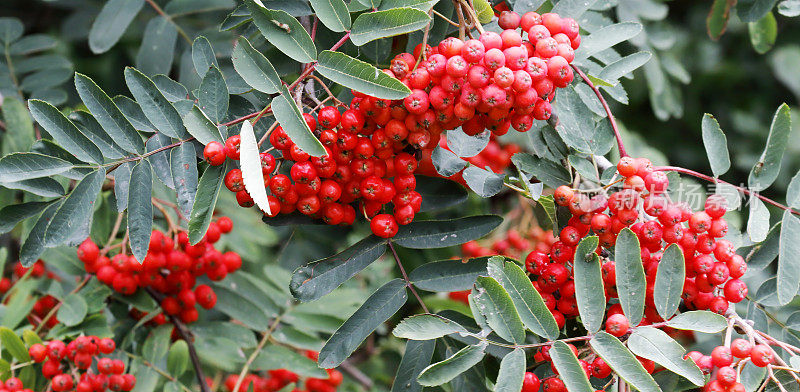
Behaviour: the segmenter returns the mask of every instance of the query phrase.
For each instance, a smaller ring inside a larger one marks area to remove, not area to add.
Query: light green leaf
[[[800,208],[800,170],[791,180],[787,188],[786,198],[787,204],[789,207],[797,209]]]
[[[211,67],[215,67],[219,68],[219,65],[213,47],[207,38],[203,36],[198,36],[192,44],[192,62],[196,71],[200,78],[204,78],[206,74]]]
[[[9,44],[14,41],[21,37],[24,31],[24,26],[20,20],[16,18],[10,17],[2,17],[0,20],[0,40],[5,44]]]
[[[596,54],[617,44],[628,40],[636,36],[644,29],[640,23],[632,22],[623,22],[603,27],[593,32],[581,41],[580,50],[575,52],[575,62],[581,62]]]
[[[145,158],[132,168],[130,180],[130,188],[128,198],[128,215],[127,224],[130,240],[130,245],[132,253],[141,264],[147,254],[150,242],[153,222],[153,207],[151,199],[153,175],[150,163]]]
[[[683,358],[686,350],[681,345],[660,329],[644,326],[636,329],[628,339],[627,345],[635,355],[651,360],[673,372],[685,378],[698,386],[703,386],[705,382],[703,374],[694,361],[688,358]]]
[[[27,362],[31,360],[28,352],[21,338],[8,327],[2,326],[4,327],[0,327],[0,344],[2,344],[2,348],[8,352],[15,359],[19,362]]]
[[[599,331],[590,341],[590,345],[593,351],[600,357],[610,366],[612,370],[633,387],[642,392],[661,392],[660,388],[643,366],[629,350],[615,337],[603,331]]]
[[[344,86],[377,98],[393,100],[404,98],[411,93],[410,89],[397,79],[388,75],[369,64],[351,57],[343,53],[326,50],[320,53],[316,70],[322,75],[335,82]]]
[[[766,15],[756,22],[752,22],[748,23],[748,29],[751,43],[756,52],[760,54],[763,54],[767,52],[774,46],[778,33],[777,22],[772,12],[768,12]]]
[[[744,22],[755,22],[759,20],[771,10],[777,2],[777,0],[739,0],[736,4],[737,17]]]
[[[199,180],[198,186],[188,225],[188,231],[190,243],[195,244],[202,240],[211,221],[213,213],[224,178],[228,165],[209,166]]]
[[[189,353],[188,346],[185,340],[180,339],[175,341],[170,348],[167,355],[167,369],[168,373],[176,377],[181,376],[188,368],[190,364],[189,359]]]
[[[646,283],[644,270],[641,258],[639,241],[635,234],[628,228],[625,228],[619,233],[615,247],[616,278],[616,282],[620,303],[624,313],[632,326],[638,325],[643,317],[645,303]]]
[[[426,263],[410,272],[409,277],[415,287],[423,290],[435,292],[448,292],[469,290],[478,276],[486,273],[488,257],[482,257],[466,260],[468,261],[454,260],[444,260]]]
[[[718,177],[725,173],[729,170],[731,164],[727,144],[727,138],[720,128],[719,124],[713,115],[707,113],[703,115],[702,124],[702,132],[703,142],[714,176]]]
[[[518,348],[505,355],[502,359],[498,373],[497,379],[493,392],[519,392],[522,388],[526,367],[526,362],[525,353],[523,349]]]
[[[300,109],[292,98],[291,94],[285,86],[281,86],[281,95],[276,96],[272,102],[272,111],[275,117],[289,137],[301,150],[313,156],[319,157],[325,155],[326,151],[320,141],[313,135],[303,117]]]
[[[48,224],[44,237],[46,246],[51,247],[59,245],[73,238],[83,231],[87,232],[91,223],[94,204],[100,191],[105,178],[105,169],[101,168],[86,175],[66,198]]]
[[[173,64],[176,43],[178,34],[174,24],[166,16],[156,16],[149,21],[146,25],[140,47],[135,60],[136,68],[146,75],[169,74]]]
[[[465,168],[468,163],[466,160],[460,158],[454,153],[446,149],[439,145],[437,145],[431,154],[431,158],[434,168],[439,175],[443,177],[450,177],[456,174]]]
[[[258,4],[253,0],[246,0],[245,2],[252,15],[255,24],[266,39],[284,54],[298,62],[303,63],[309,63],[314,61],[317,56],[317,51],[313,41],[307,32],[299,22],[299,21],[285,11],[268,9]]]
[[[127,67],[124,72],[126,83],[147,119],[163,134],[172,138],[186,138],[186,132],[182,119],[176,108],[166,99],[150,78],[134,68]]]
[[[605,66],[598,75],[601,79],[608,80],[617,80],[622,77],[627,75],[642,66],[649,61],[652,56],[652,53],[645,51],[641,51],[626,56]]]
[[[33,117],[53,138],[59,145],[72,154],[81,161],[95,163],[103,163],[103,154],[96,145],[89,139],[81,133],[79,129],[56,108],[48,103],[40,100],[29,100],[29,108]]]
[[[316,362],[286,347],[275,345],[269,345],[262,350],[253,362],[252,369],[265,371],[279,369],[288,369],[304,377],[327,378],[328,373],[319,367]]]
[[[589,236],[580,241],[575,251],[573,264],[575,291],[575,295],[581,320],[588,332],[593,333],[599,331],[602,326],[605,310],[606,299],[604,290],[600,260],[596,252],[600,239],[596,236]]]
[[[710,38],[714,40],[718,40],[722,36],[726,29],[730,16],[730,10],[735,4],[735,0],[714,0],[709,13],[706,19],[707,31]]]
[[[749,202],[750,206],[747,224],[747,232],[752,242],[757,243],[764,241],[768,234],[770,227],[770,214],[765,204],[759,198],[752,194]]]
[[[350,28],[351,24],[350,14],[346,4],[343,0],[311,0],[311,5],[320,21],[330,30],[336,32],[343,32]]]
[[[14,97],[8,96],[3,98],[1,109],[6,128],[0,153],[4,155],[14,152],[19,152],[28,151],[36,139],[32,120],[28,111],[22,102]]]
[[[33,178],[48,177],[66,172],[74,168],[73,164],[64,160],[51,156],[38,153],[28,152],[23,153],[13,153],[0,158],[0,183],[20,181]]]
[[[614,135],[607,121],[595,123],[592,112],[581,99],[578,93],[573,88],[565,88],[558,92],[558,97],[554,104],[554,112],[558,113],[559,122],[556,127],[558,134],[568,146],[585,153],[591,153],[597,155],[603,155],[610,151],[614,144]]]
[[[416,249],[428,249],[441,248],[460,244],[483,237],[503,222],[503,218],[495,215],[480,215],[448,220],[416,221],[401,227],[397,235],[392,238],[393,242],[404,247]]]
[[[784,103],[777,110],[773,118],[765,148],[761,156],[755,166],[751,169],[748,180],[748,184],[752,191],[762,191],[771,185],[777,177],[781,167],[781,161],[788,142],[788,139],[791,132],[791,122],[790,109],[788,105]]]
[[[779,303],[782,305],[789,303],[795,296],[800,286],[800,259],[796,256],[800,254],[800,219],[793,215],[791,211],[788,210],[784,212],[782,220],[782,228],[780,234],[780,240],[778,261],[777,282],[777,294]]]
[[[547,186],[553,188],[570,183],[570,172],[562,165],[544,158],[539,158],[526,153],[515,153],[511,159],[515,166],[525,173],[534,176]]]
[[[671,244],[665,250],[658,265],[654,287],[654,300],[657,311],[662,318],[668,319],[676,312],[680,302],[686,276],[684,256],[680,247],[676,244]]]
[[[360,46],[375,40],[409,33],[421,29],[427,25],[431,20],[427,13],[418,9],[410,8],[396,8],[388,10],[364,13],[358,16],[353,23],[350,38],[355,45]]]
[[[274,94],[281,91],[281,80],[277,72],[274,67],[266,57],[254,48],[246,38],[242,35],[233,50],[231,58],[234,68],[246,83],[257,90],[269,94]]]
[[[467,346],[444,360],[430,365],[423,370],[418,377],[418,382],[424,386],[434,386],[441,385],[450,381],[462,373],[479,363],[484,357],[485,344],[477,346]]]
[[[141,137],[136,130],[108,95],[90,78],[80,73],[75,73],[75,86],[81,98],[96,120],[113,139],[118,144],[127,151],[133,153],[142,153],[144,150],[144,143]]]
[[[561,379],[563,380],[568,391],[573,392],[593,392],[594,390],[589,382],[586,374],[575,355],[567,344],[561,341],[556,341],[549,352],[553,363]]]
[[[401,339],[418,340],[428,340],[438,338],[455,333],[467,333],[466,329],[457,323],[444,317],[433,314],[419,314],[403,319],[393,330],[393,335]]]
[[[677,329],[694,331],[706,333],[717,333],[723,330],[727,327],[726,319],[721,315],[708,311],[690,311],[679,314],[667,322],[667,326]]]
[[[405,7],[418,9],[426,12],[430,10],[433,6],[437,4],[439,0],[382,0],[378,8],[380,10],[387,10],[397,8],[401,8]]]
[[[495,195],[503,189],[503,183],[505,176],[502,174],[497,174],[492,171],[477,167],[473,165],[469,165],[462,171],[462,177],[470,189],[481,197],[487,198]]]
[[[99,14],[92,24],[88,37],[90,50],[94,53],[99,54],[105,52],[115,45],[144,5],[144,0],[110,0],[104,4]]]
[[[88,306],[84,298],[77,293],[73,293],[65,297],[57,313],[57,318],[59,322],[63,323],[67,326],[73,326],[77,325],[83,321],[87,314]]]
[[[478,277],[473,290],[473,297],[481,312],[486,318],[487,323],[497,335],[509,342],[520,344],[524,343],[525,337],[524,326],[510,296],[497,280],[491,277]]]
[[[198,101],[198,105],[204,112],[208,114],[211,120],[216,123],[220,122],[227,115],[229,103],[229,91],[223,75],[218,68],[212,67],[207,72],[201,83],[197,93]]]
[[[219,130],[215,125],[205,114],[201,109],[196,106],[193,106],[183,119],[183,123],[188,133],[194,137],[199,142],[204,145],[205,145],[213,141],[223,142]]]

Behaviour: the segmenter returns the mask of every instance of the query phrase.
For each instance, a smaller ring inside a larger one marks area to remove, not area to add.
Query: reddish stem
[[[654,170],[659,171],[671,171],[689,175],[713,183],[719,183],[726,184],[749,196],[754,196],[769,204],[770,204],[783,210],[789,211],[793,214],[800,216],[800,212],[797,211],[788,206],[784,205],[766,197],[757,192],[751,191],[743,187],[737,186],[716,178],[685,168],[672,166],[660,166],[658,167],[654,167]]]
[[[341,47],[350,37],[350,31],[347,31],[345,35],[335,44],[329,49],[332,51],[334,51]]]
[[[602,105],[606,113],[616,138],[619,151],[621,157],[627,157],[628,155],[623,144],[620,132],[617,125],[614,117],[606,101],[597,87],[595,86],[584,72],[574,65],[572,67],[575,71],[594,92]]]

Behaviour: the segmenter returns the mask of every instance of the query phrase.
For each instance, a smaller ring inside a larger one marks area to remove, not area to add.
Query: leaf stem
[[[621,157],[627,157],[628,155],[625,149],[615,118],[601,92],[581,69],[572,64],[572,68],[593,91],[598,98],[606,113],[610,123],[616,139],[619,151]]]
[[[164,371],[145,359],[139,356],[127,352],[124,353],[131,359],[138,359],[146,366],[154,370],[154,371],[168,380],[174,382],[178,384],[184,392],[192,392],[191,390],[173,376]]]
[[[399,257],[392,243],[391,239],[387,239],[387,243],[392,252],[394,258],[397,264],[406,283],[406,286],[410,289],[412,293],[416,298],[425,313],[430,313],[427,307],[419,295],[415,288],[411,282]]]
[[[250,367],[259,354],[271,337],[273,333],[279,324],[284,314],[280,314],[275,318],[253,352],[248,358],[241,371],[240,372],[232,392],[238,392]]]

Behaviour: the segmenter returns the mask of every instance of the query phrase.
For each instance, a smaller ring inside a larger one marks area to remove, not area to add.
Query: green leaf
[[[116,160],[126,157],[131,154],[118,145],[91,114],[85,111],[79,110],[70,113],[69,118],[79,129],[86,136],[100,149],[105,158]]]
[[[553,363],[560,377],[564,382],[569,392],[592,392],[595,390],[589,382],[586,374],[575,355],[568,345],[561,341],[556,341],[553,345],[550,351],[550,355]]]
[[[158,177],[164,185],[171,189],[175,189],[174,180],[171,173],[169,161],[169,146],[173,144],[173,140],[169,137],[161,133],[155,133],[146,141],[146,151],[151,154],[147,159],[152,165],[155,172]]]
[[[301,301],[306,302],[318,299],[331,292],[343,283],[365,268],[380,257],[386,251],[386,241],[376,236],[369,236],[341,252],[333,256],[306,264],[294,271],[289,287],[295,298]]]
[[[660,316],[665,319],[669,319],[677,310],[680,302],[686,276],[684,256],[680,247],[676,244],[670,244],[664,251],[658,266],[654,287],[654,300],[656,308]]]
[[[36,222],[29,232],[25,241],[22,245],[20,251],[20,261],[25,267],[29,267],[37,260],[44,250],[44,237],[48,223],[49,223],[61,204],[60,199],[46,208],[38,217]]]
[[[544,158],[539,158],[526,153],[516,153],[511,158],[512,162],[524,173],[534,176],[548,187],[556,188],[561,185],[569,184],[571,180],[569,171],[562,165]]]
[[[14,152],[28,151],[36,139],[32,121],[29,113],[23,103],[14,97],[3,97],[1,108],[3,113],[3,118],[6,128],[0,153],[4,155]]]
[[[197,93],[198,101],[198,105],[204,112],[208,114],[211,120],[216,123],[220,122],[227,115],[229,103],[229,91],[223,75],[218,68],[212,67],[207,72],[201,83]]]
[[[343,32],[349,29],[351,25],[351,20],[349,11],[346,4],[343,0],[311,0],[310,2],[315,12],[315,14],[324,25],[330,30],[336,32]]]
[[[175,26],[167,16],[156,16],[149,20],[145,28],[140,47],[136,57],[135,64],[138,69],[146,75],[169,74],[173,64],[176,43],[178,34]]]
[[[353,23],[350,38],[353,43],[357,46],[361,46],[367,43],[375,40],[409,33],[421,29],[427,25],[431,20],[427,13],[418,9],[404,7],[381,11],[364,13],[358,16]]]
[[[403,319],[393,330],[393,335],[401,339],[416,340],[428,340],[438,338],[455,333],[467,333],[466,329],[457,323],[444,317],[433,314],[419,314]]]
[[[494,16],[494,11],[491,3],[487,0],[476,0],[472,2],[477,17],[479,22],[483,24],[487,24],[491,22]]]
[[[421,392],[423,387],[419,383],[417,379],[422,370],[429,365],[436,345],[435,340],[419,341],[410,340],[406,342],[405,350],[393,382],[391,392]]]
[[[777,36],[777,22],[774,16],[770,11],[766,15],[756,22],[748,23],[748,29],[751,42],[753,47],[757,53],[762,54],[766,53],[774,46]]]
[[[90,78],[80,73],[75,73],[75,86],[81,98],[96,120],[113,139],[118,144],[127,151],[133,153],[142,153],[144,150],[144,143],[141,137],[136,130],[108,95]]]
[[[21,37],[24,31],[24,26],[20,20],[16,18],[10,17],[2,17],[0,20],[0,40],[5,44],[9,44],[14,41]]]
[[[595,123],[593,117],[594,115],[582,100],[575,90],[571,88],[565,88],[558,92],[558,97],[554,103],[554,112],[558,113],[559,122],[556,129],[566,145],[584,153],[589,153],[597,155],[603,155],[610,151],[614,144],[614,135],[607,121]]]
[[[632,352],[636,355],[653,361],[673,372],[685,378],[698,386],[704,386],[705,380],[702,372],[692,359],[683,357],[686,351],[681,345],[660,329],[649,327],[641,327],[636,329],[628,339],[627,345]]]
[[[153,222],[153,207],[151,199],[152,195],[152,168],[148,161],[143,159],[133,167],[130,180],[130,187],[128,201],[128,214],[127,225],[130,241],[130,247],[133,254],[139,262],[141,264],[147,254],[150,242]]]
[[[170,153],[170,167],[176,190],[177,203],[182,213],[186,216],[190,216],[198,184],[197,157],[195,148],[192,143],[186,142],[172,149]]]
[[[393,100],[405,98],[411,93],[410,89],[397,79],[388,75],[367,63],[349,56],[343,53],[326,50],[319,54],[316,71],[332,81],[341,85],[377,98]]]
[[[616,282],[620,303],[624,313],[630,322],[632,326],[638,325],[643,316],[645,302],[646,282],[644,270],[641,258],[639,241],[635,234],[628,228],[625,228],[619,233],[615,247],[616,278]]]
[[[319,365],[324,368],[333,368],[340,364],[355,351],[358,347],[373,331],[401,308],[407,299],[406,285],[402,279],[394,279],[384,285],[372,294],[358,310],[339,327],[326,343],[319,353]]]
[[[325,155],[326,151],[320,141],[313,135],[303,117],[300,109],[292,98],[291,94],[285,86],[281,86],[281,95],[276,96],[272,102],[272,111],[275,117],[289,137],[301,150],[313,156],[319,157]]]
[[[98,147],[94,144],[68,119],[55,107],[46,102],[33,99],[29,101],[29,108],[33,117],[53,138],[59,145],[72,154],[81,161],[95,163],[103,163],[103,156]]]
[[[312,39],[297,19],[285,11],[268,9],[258,4],[253,0],[246,0],[245,3],[250,11],[255,24],[266,39],[285,55],[301,63],[309,63],[314,61],[317,56],[317,50]]]
[[[789,17],[793,17],[800,16],[800,0],[783,0],[778,4],[777,9],[778,13],[784,16]]]
[[[737,0],[715,0],[706,19],[707,30],[709,37],[713,40],[717,40],[722,36],[726,29],[730,16],[730,10],[735,4]]]
[[[107,51],[116,44],[130,24],[144,5],[144,0],[110,0],[104,4],[99,14],[92,24],[88,37],[90,50],[95,54],[99,54]]]
[[[525,337],[525,333],[524,326],[510,296],[497,280],[491,277],[478,277],[473,290],[473,297],[481,312],[486,318],[487,322],[494,332],[499,336],[507,341],[519,344],[524,343]]]
[[[616,373],[629,384],[641,392],[661,392],[660,388],[643,366],[629,350],[615,337],[603,331],[599,331],[590,341],[590,345],[593,351],[607,363],[615,373]]]
[[[215,285],[214,290],[217,294],[217,302],[216,307],[221,311],[233,319],[237,320],[247,327],[256,330],[262,331],[268,329],[270,324],[270,319],[263,305],[255,303],[240,292],[219,285]]]
[[[790,108],[784,102],[777,110],[774,116],[765,148],[761,156],[755,166],[751,169],[748,180],[748,184],[752,191],[762,191],[771,185],[777,177],[781,167],[781,163],[788,141],[791,130],[791,125]]]
[[[172,330],[171,325],[163,325],[157,327],[151,331],[142,346],[142,356],[147,360],[151,362],[157,362],[167,354],[170,346],[170,338]]]
[[[447,148],[459,157],[464,158],[474,157],[484,150],[488,144],[492,132],[483,132],[473,136],[467,135],[460,127],[446,131],[446,136]]]
[[[280,369],[286,369],[299,374],[304,377],[328,378],[327,372],[317,366],[316,362],[286,347],[274,345],[269,345],[262,350],[253,362],[252,369],[261,371]]]
[[[253,129],[253,127],[249,120],[245,120],[242,124],[240,134],[240,165],[242,173],[242,181],[247,192],[261,211],[267,215],[271,214],[262,167],[259,149]]]
[[[456,174],[465,168],[468,163],[467,161],[458,157],[457,155],[441,146],[437,145],[431,154],[432,163],[437,173],[443,177],[450,177]]]
[[[378,8],[380,10],[386,10],[405,7],[418,9],[426,12],[430,10],[433,6],[437,4],[439,0],[382,0]]]
[[[768,234],[770,227],[770,214],[765,204],[755,195],[751,195],[749,203],[750,205],[747,227],[747,232],[752,242],[757,243],[764,241]]]
[[[14,182],[33,178],[48,177],[63,173],[70,170],[74,167],[72,163],[66,161],[58,158],[38,153],[28,152],[24,153],[13,153],[0,158],[0,182]]]
[[[599,331],[602,327],[606,302],[599,256],[595,253],[600,239],[596,236],[589,236],[580,241],[575,251],[573,264],[575,291],[575,296],[582,323],[590,334]]]
[[[721,315],[708,311],[690,311],[679,314],[667,322],[667,326],[677,329],[694,331],[706,333],[717,333],[723,330],[727,327],[726,319]]]
[[[12,55],[27,55],[46,50],[54,48],[58,43],[55,38],[44,34],[32,34],[26,36],[12,44],[9,48],[9,53]]]
[[[416,221],[401,227],[397,235],[392,238],[393,242],[401,246],[414,249],[427,249],[442,248],[460,244],[483,237],[503,222],[503,218],[495,215],[480,215],[448,220]]]
[[[34,344],[44,344],[44,343],[40,337],[36,333],[31,330],[24,330],[22,334],[22,338],[24,342],[27,346],[30,346]]]
[[[239,39],[233,50],[231,58],[234,68],[246,83],[257,90],[269,94],[274,94],[280,92],[282,83],[280,78],[274,67],[266,57],[254,48],[246,38],[242,35]]]
[[[74,239],[76,235],[88,230],[91,223],[95,202],[105,179],[105,169],[101,168],[88,174],[77,184],[73,190],[64,200],[48,224],[44,237],[46,246],[51,247],[62,244],[68,240]]]
[[[8,182],[0,183],[0,186],[10,189],[16,189],[25,191],[43,197],[59,197],[64,195],[64,187],[57,181],[52,178],[38,178],[36,179],[32,179],[14,182]]]
[[[788,210],[784,212],[782,220],[782,228],[780,234],[780,239],[777,276],[777,290],[778,300],[781,305],[789,303],[795,296],[800,286],[800,260],[797,256],[800,252],[800,219],[793,215],[791,211]]]
[[[186,132],[182,119],[176,108],[171,104],[156,86],[151,79],[141,72],[132,67],[127,67],[124,72],[125,80],[127,85],[147,119],[163,134],[172,138],[186,138]]]
[[[58,309],[57,316],[58,321],[68,326],[75,326],[82,322],[86,316],[88,311],[88,307],[87,303],[83,297],[77,293],[73,293],[64,298],[60,308]]]
[[[462,203],[467,200],[468,194],[464,187],[452,181],[437,177],[430,177],[417,175],[417,185],[415,190],[422,195],[422,204],[421,211],[425,212],[445,209]]]
[[[549,230],[555,227],[557,223],[556,206],[552,195],[544,195],[539,198],[534,208],[534,213],[536,216],[539,223],[544,229]]]
[[[462,171],[462,177],[470,189],[480,196],[486,198],[493,196],[500,192],[503,188],[504,174],[497,174],[491,171],[477,167],[473,165],[469,165]]]
[[[552,340],[558,338],[559,330],[556,321],[544,302],[540,294],[533,286],[529,277],[518,265],[501,257],[493,257],[489,259],[487,268],[489,276],[497,280],[509,295],[520,318],[527,329],[542,337]]]
[[[598,77],[604,80],[617,80],[622,77],[627,75],[642,66],[649,61],[652,56],[652,53],[645,51],[641,51],[626,56],[605,66],[598,75]]]
[[[497,380],[495,385],[494,392],[517,392],[522,389],[526,367],[525,353],[523,349],[517,348],[509,353],[502,359],[499,370]]]
[[[194,137],[199,142],[204,145],[214,141],[223,143],[223,141],[218,128],[205,114],[201,109],[196,106],[193,106],[183,119],[183,123],[188,133]]]
[[[593,3],[581,0],[561,0],[556,4],[550,12],[556,13],[564,17],[569,17],[577,20],[582,15],[588,10],[589,10]],[[539,7],[535,7],[534,10]]]
[[[213,47],[207,38],[203,36],[199,36],[192,42],[192,62],[196,71],[200,78],[204,78],[206,74],[211,67],[215,67],[219,68],[219,65]]]
[[[53,202],[47,201],[49,202],[29,202],[18,204],[9,205],[0,209],[0,234],[6,233],[14,229],[17,224],[22,221],[40,213]]]
[[[486,273],[488,257],[483,257],[466,260],[468,261],[452,260],[444,260],[426,263],[415,269],[408,275],[414,286],[423,290],[435,292],[448,292],[469,290],[478,276]]]
[[[800,170],[791,180],[787,188],[786,197],[787,204],[789,207],[797,209],[800,208]]]
[[[211,221],[214,209],[223,183],[224,177],[227,172],[227,165],[222,165],[218,166],[209,166],[200,178],[188,226],[188,231],[190,243],[195,244],[202,240]]]
[[[642,24],[635,22],[623,22],[603,27],[593,32],[581,41],[580,51],[576,51],[575,62],[582,62],[594,55],[617,44],[628,40],[638,35],[643,29]]]
[[[178,101],[183,101],[187,100],[188,94],[187,88],[178,82],[163,74],[157,74],[152,77],[152,80],[156,86],[168,100],[180,110]]]
[[[718,177],[726,173],[729,169],[731,164],[727,145],[727,138],[720,128],[719,124],[713,115],[707,113],[703,115],[702,124],[702,132],[703,142],[714,176]]]
[[[174,342],[169,349],[167,356],[167,369],[168,373],[176,377],[181,376],[188,368],[190,364],[189,359],[189,350],[186,341],[181,339]]]
[[[737,16],[744,22],[755,22],[759,20],[771,10],[777,2],[777,0],[739,0],[736,5]]]
[[[428,366],[420,373],[417,380],[422,386],[434,386],[441,385],[450,381],[459,375],[481,362],[484,357],[485,344],[475,346],[467,346],[446,359]]]
[[[0,327],[0,344],[2,344],[2,348],[10,353],[14,359],[15,359],[19,362],[27,362],[31,360],[28,351],[19,336],[7,327]]]

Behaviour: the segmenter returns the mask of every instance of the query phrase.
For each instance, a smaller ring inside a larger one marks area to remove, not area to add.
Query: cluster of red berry
[[[523,385],[521,392],[538,392],[541,385],[543,391],[550,392],[568,392],[563,380],[558,375],[558,371],[553,364],[549,352],[552,346],[544,346],[534,355],[534,359],[537,363],[542,362],[549,362],[554,376],[548,377],[540,380],[538,376],[531,372],[526,372],[524,376]],[[583,358],[579,359],[579,363],[587,377],[594,377],[598,379],[604,379],[611,375],[612,370],[608,364],[601,358],[589,352],[583,354]],[[649,373],[653,372],[655,368],[654,362],[649,360],[636,357]],[[572,344],[567,345],[577,357],[580,353],[579,350]]]
[[[278,369],[274,370],[269,370],[266,375],[249,374],[245,376],[240,385],[239,391],[268,392],[276,392],[292,383],[299,383],[300,379],[298,375],[286,369]],[[303,382],[304,389],[297,387],[292,390],[292,392],[336,392],[338,386],[342,383],[343,379],[342,373],[335,369],[326,369],[329,377],[324,379],[318,378],[306,378]],[[229,392],[233,391],[239,379],[239,375],[229,375],[224,382],[225,389]],[[318,353],[314,351],[306,351],[305,355],[312,360],[316,361],[318,357]]]
[[[125,374],[125,363],[119,359],[112,359],[108,357],[101,357],[101,354],[109,355],[115,351],[116,347],[114,340],[95,336],[79,336],[67,344],[59,340],[53,340],[43,344],[34,344],[29,347],[29,354],[34,363],[41,363],[41,371],[43,376],[51,381],[50,389],[55,392],[73,391],[78,392],[129,391],[135,387],[136,377],[130,374]],[[6,391],[22,391],[22,384],[19,379],[11,378],[5,382]],[[96,373],[91,367],[95,363]],[[8,384],[13,381],[13,387]]]
[[[131,295],[140,288],[148,288],[162,295],[161,306],[166,315],[174,316],[186,323],[191,323],[197,320],[199,315],[195,304],[210,310],[216,303],[216,294],[210,286],[204,284],[196,285],[198,277],[205,275],[212,281],[219,281],[240,268],[242,263],[241,257],[236,253],[231,251],[223,253],[215,249],[214,245],[222,234],[230,232],[234,224],[228,217],[221,217],[216,221],[210,223],[208,231],[199,243],[191,246],[187,233],[183,230],[176,234],[177,240],[157,230],[152,232],[147,256],[141,264],[133,256],[120,253],[110,258],[101,253],[97,245],[90,239],[85,240],[78,248],[78,257],[84,264],[86,271],[96,275],[98,280],[124,295]],[[158,325],[167,322],[164,314],[158,314],[152,321]],[[133,314],[142,318],[147,314],[134,310]]]
[[[704,355],[697,351],[692,351],[686,354],[684,358],[691,358],[705,374],[712,374],[708,384],[703,388],[703,392],[745,392],[745,387],[739,381],[739,373],[736,369],[747,361],[758,367],[765,367],[773,361],[773,351],[768,345],[762,344],[753,345],[746,339],[734,339],[729,346],[719,346],[713,349],[710,355]]]

